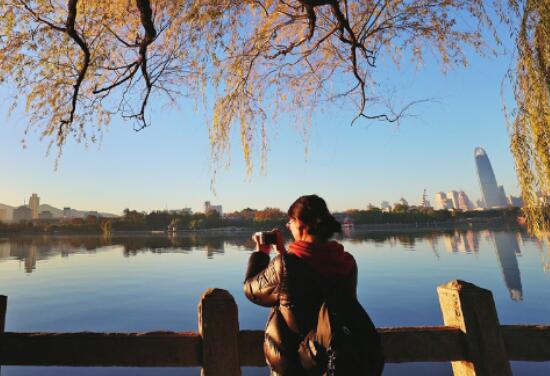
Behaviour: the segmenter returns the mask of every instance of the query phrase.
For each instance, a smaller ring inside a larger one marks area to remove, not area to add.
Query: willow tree
[[[150,103],[175,103],[181,95],[203,100],[211,118],[208,124],[214,161],[228,154],[233,126],[239,128],[244,160],[251,171],[254,147],[266,151],[269,130],[278,114],[295,115],[294,120],[306,128],[309,116],[329,102],[353,107],[351,120],[378,120],[397,123],[409,106],[395,107],[380,89],[375,73],[380,61],[421,65],[425,52],[434,55],[444,69],[454,65],[466,65],[465,47],[481,53],[490,51],[485,39],[495,32],[487,9],[494,5],[504,13],[516,14],[521,21],[517,28],[518,66],[516,73],[517,120],[513,124],[513,146],[526,203],[540,190],[547,191],[550,162],[548,155],[548,0],[511,0],[507,2],[475,0],[125,0],[0,0],[0,75],[5,86],[16,91],[13,104],[24,106],[29,116],[29,130],[36,130],[60,150],[71,136],[80,141],[93,141],[114,115],[133,121],[137,131],[155,122]],[[514,17],[506,15],[512,27]]]
[[[516,39],[516,66],[510,73],[516,103],[510,117],[511,147],[516,163],[516,170],[521,188],[525,214],[529,227],[535,235],[540,237],[550,230],[548,208],[550,196],[550,0],[527,0],[523,2],[511,1],[510,6],[519,22],[511,22],[512,31]]]
[[[175,101],[178,95],[211,97],[215,92],[210,126],[214,156],[221,156],[229,144],[231,126],[239,124],[244,157],[251,167],[251,147],[259,136],[264,144],[269,120],[279,112],[299,114],[310,113],[323,102],[349,101],[355,106],[357,118],[397,121],[403,112],[389,109],[386,113],[371,113],[372,105],[383,97],[376,89],[373,72],[379,60],[385,58],[398,64],[404,55],[419,63],[426,50],[434,51],[444,65],[465,64],[464,45],[482,49],[481,30],[490,23],[481,1],[441,0],[420,1],[290,0],[131,0],[126,1],[98,0],[3,0],[0,4],[0,72],[5,85],[16,90],[14,105],[24,105],[29,117],[29,129],[36,129],[61,148],[67,139],[90,140],[115,114],[134,121],[138,131],[154,121],[148,110],[153,95],[156,101]],[[470,30],[457,22],[458,17],[474,18],[476,26]]]

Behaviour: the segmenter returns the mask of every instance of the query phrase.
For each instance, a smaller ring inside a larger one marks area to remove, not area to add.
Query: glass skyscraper
[[[505,198],[498,185],[489,159],[484,149],[480,147],[476,147],[474,152],[477,169],[483,201],[487,209],[502,207],[506,206]]]

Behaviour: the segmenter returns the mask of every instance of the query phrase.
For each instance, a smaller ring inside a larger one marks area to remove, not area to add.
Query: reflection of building
[[[31,273],[36,267],[38,249],[36,244],[31,241],[30,242],[25,240],[26,241],[16,241],[11,243],[10,247],[10,256],[23,261],[24,265],[24,268],[27,273]]]
[[[14,222],[18,222],[24,220],[28,220],[32,219],[32,217],[33,213],[31,209],[25,205],[13,209],[13,220]]]
[[[39,211],[40,199],[37,195],[36,193],[33,193],[30,198],[29,201],[29,207],[32,211],[32,218],[34,219],[38,219],[39,217]]]
[[[489,159],[484,149],[478,146],[475,150],[475,158],[482,196],[486,209],[494,208],[498,208],[506,206],[504,191],[503,187],[498,185]]]
[[[478,242],[478,240],[475,232],[471,230],[468,230],[465,235],[466,242],[467,246],[467,249],[472,250],[470,251],[478,252],[479,247]]]
[[[213,205],[209,202],[211,201],[205,201],[204,206],[204,212],[205,214],[211,211],[216,211],[220,216],[221,217],[223,216],[222,205]]]
[[[511,299],[517,301],[523,300],[523,293],[520,272],[516,256],[517,255],[521,254],[520,248],[514,233],[506,232],[494,232],[492,235],[498,260],[501,268],[506,286],[509,291]]]
[[[0,243],[0,259],[6,259],[10,257],[11,248],[10,243],[11,242],[8,241]]]
[[[456,239],[455,241],[454,235],[448,234],[444,234],[443,238],[443,242],[445,249],[449,252],[456,252],[457,250]]]
[[[456,231],[452,234],[445,234],[443,239],[445,248],[449,252],[458,252],[458,251],[467,253],[474,252],[478,252],[478,241],[475,232],[469,230],[465,232]]]

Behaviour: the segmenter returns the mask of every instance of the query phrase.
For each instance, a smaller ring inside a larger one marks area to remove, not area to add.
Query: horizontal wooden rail
[[[0,364],[7,365],[109,366],[200,366],[202,340],[198,333],[154,332],[144,333],[92,333],[88,332],[76,333],[13,333],[7,332],[0,336]]]
[[[202,375],[240,375],[240,366],[266,366],[263,350],[264,331],[239,330],[237,307],[233,298],[226,290],[210,289],[202,295],[198,313],[199,329],[197,333],[181,332],[117,333],[24,333],[2,332],[8,298],[0,296],[0,365],[71,366],[83,366],[202,367]],[[491,292],[461,281],[453,281],[437,288],[446,326],[378,328],[387,363],[418,362],[452,362],[454,375],[510,375],[509,360],[534,361],[550,361],[550,326],[538,325],[499,325]],[[493,351],[500,356],[483,356]]]
[[[201,366],[201,338],[197,333],[175,332],[121,333],[13,333],[7,332],[0,336],[0,364],[7,365],[110,366],[145,366],[149,367],[180,366],[184,367]],[[381,335],[385,355],[387,363],[418,362],[447,362],[455,360],[468,360],[464,334],[457,328],[442,326],[431,327],[402,327],[377,329]],[[536,361],[550,361],[550,326],[530,325],[503,325],[501,328],[509,360]],[[240,366],[266,366],[262,348],[264,331],[239,331],[239,342]]]
[[[520,361],[550,361],[550,326],[538,325],[502,325],[501,330],[509,360]]]

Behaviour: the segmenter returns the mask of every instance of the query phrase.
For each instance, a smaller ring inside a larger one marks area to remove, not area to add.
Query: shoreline
[[[396,233],[435,232],[441,232],[457,230],[461,231],[474,230],[472,231],[489,230],[512,230],[521,231],[526,229],[513,220],[508,219],[504,220],[479,220],[471,221],[411,223],[360,224],[354,226],[350,229],[343,229],[343,233],[345,237],[353,234],[380,233],[385,233],[389,232]],[[111,237],[128,236],[160,236],[164,237],[179,236],[190,236],[194,235],[209,236],[230,235],[241,236],[251,234],[262,229],[255,227],[223,227],[219,228],[215,228],[191,230],[187,229],[175,231],[159,230],[135,230],[113,231],[107,236]],[[53,232],[6,232],[0,233],[0,237],[35,236],[106,236],[100,232],[83,232],[61,231],[55,231]]]

